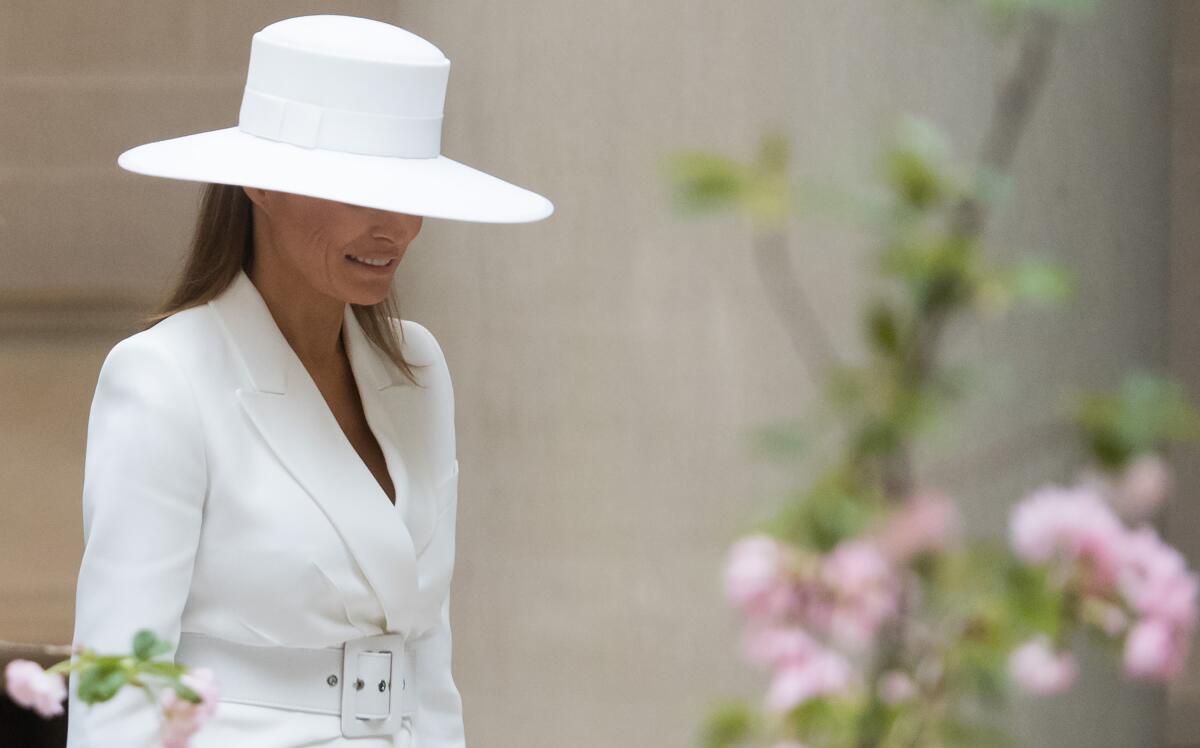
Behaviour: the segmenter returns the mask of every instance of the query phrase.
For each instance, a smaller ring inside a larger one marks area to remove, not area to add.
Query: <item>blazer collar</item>
[[[427,409],[422,388],[416,387],[369,341],[348,303],[343,318],[344,343],[368,422],[384,453],[397,495],[394,507],[345,435],[316,384],[283,335],[259,291],[242,269],[223,294],[209,302],[243,364],[252,386],[238,388],[235,395],[271,449],[337,529],[377,595],[386,616],[388,632],[427,627],[439,612],[430,597],[421,590],[418,558],[432,532],[435,519],[432,474],[419,417],[404,418],[399,425],[395,413],[418,414]],[[404,345],[405,359],[421,365],[419,353]]]
[[[287,394],[289,377],[297,373],[288,366],[295,354],[281,332],[262,296],[244,270],[240,270],[223,294],[209,303],[220,313],[229,332],[237,334],[235,342],[257,391],[279,394]],[[344,308],[343,330],[346,334],[348,354],[353,364],[365,371],[369,382],[378,390],[394,386],[413,386],[397,368],[385,365],[381,353],[370,344],[349,303]],[[429,364],[428,356],[405,343],[401,346],[406,360],[416,364]],[[352,343],[366,343],[358,347]]]

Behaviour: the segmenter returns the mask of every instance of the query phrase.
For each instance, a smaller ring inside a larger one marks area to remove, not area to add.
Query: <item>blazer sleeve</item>
[[[418,706],[415,723],[418,744],[424,748],[465,748],[465,735],[462,700],[452,672],[452,635],[450,619],[450,597],[449,589],[441,605],[439,619],[431,630],[423,634],[414,666],[419,687]],[[432,361],[429,384],[434,416],[431,425],[431,457],[434,464],[440,466],[438,486],[446,490],[439,490],[443,514],[437,523],[446,525],[447,546],[444,552],[453,574],[458,496],[458,465],[456,445],[454,396],[452,383],[444,354],[432,333],[413,322],[413,330],[424,339],[423,343]]]
[[[416,675],[420,688],[415,728],[418,735],[418,744],[424,748],[465,748],[465,736],[462,701],[452,673],[452,636],[450,624],[450,598],[448,594],[442,604],[439,622],[421,644],[419,654],[416,659]]]
[[[181,631],[181,615],[188,597],[207,487],[207,466],[198,410],[190,385],[174,360],[140,333],[117,343],[102,364],[89,416],[82,499],[84,550],[77,581],[73,643],[107,654],[130,651],[135,631],[149,627],[173,646],[161,659],[172,662]],[[141,688],[125,686],[109,701],[92,705],[77,700],[78,673],[70,673],[67,748],[155,748],[160,745],[158,711]]]

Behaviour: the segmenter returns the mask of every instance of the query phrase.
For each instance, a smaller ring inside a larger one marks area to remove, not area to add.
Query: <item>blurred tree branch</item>
[[[983,143],[980,168],[985,178],[1008,172],[1031,113],[1045,82],[1060,21],[1054,14],[1037,10],[1030,12],[1028,25],[1022,35],[1017,63],[1000,89],[990,125]],[[916,323],[916,341],[901,373],[902,379],[914,385],[927,377],[933,363],[951,308],[944,305]],[[880,639],[881,645],[868,675],[868,683],[876,683],[882,674],[900,664],[908,615],[902,610],[884,626]],[[900,441],[896,450],[886,456],[883,471],[883,491],[894,502],[902,500],[912,491],[914,482],[910,444]],[[950,235],[965,242],[977,240],[985,230],[988,213],[973,189],[954,207]],[[863,712],[859,721],[857,745],[861,748],[873,748],[879,744],[886,729],[886,706],[877,689],[872,688],[868,707]]]

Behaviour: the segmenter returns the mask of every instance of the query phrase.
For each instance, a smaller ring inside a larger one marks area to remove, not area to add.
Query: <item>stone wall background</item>
[[[755,696],[763,683],[735,655],[736,622],[721,601],[717,574],[726,544],[792,480],[749,455],[744,438],[752,426],[800,412],[815,392],[761,295],[742,223],[726,216],[686,222],[670,214],[656,161],[670,149],[698,146],[746,158],[768,126],[787,129],[804,174],[860,183],[868,175],[876,144],[903,112],[925,113],[942,123],[963,153],[974,153],[998,74],[1010,58],[965,6],[908,0],[506,2],[67,0],[0,0],[0,526],[0,639],[69,642],[80,541],[79,500],[87,410],[102,357],[178,270],[198,203],[197,185],[130,174],[115,166],[117,153],[138,143],[236,124],[251,34],[273,20],[308,13],[349,13],[395,22],[435,42],[452,60],[442,153],[552,197],[558,212],[545,223],[503,226],[428,220],[398,276],[404,314],[435,331],[455,377],[460,457],[459,559],[454,590],[455,666],[473,746],[692,746],[705,706],[725,695]],[[1020,190],[992,230],[997,253],[1044,251],[1075,266],[1081,282],[1074,306],[953,331],[950,354],[974,361],[990,386],[971,400],[953,440],[982,455],[996,442],[1010,445],[1002,454],[940,475],[946,486],[971,497],[970,522],[980,532],[994,531],[1020,492],[1071,467],[1072,450],[1042,438],[1045,417],[1072,385],[1109,385],[1130,366],[1171,364],[1199,385],[1194,301],[1197,165],[1198,14],[1194,1],[1103,0],[1100,13],[1067,29],[1015,171]],[[1027,706],[1015,715],[1030,746],[1196,745],[1198,692],[1181,687],[1168,702],[1153,690],[1129,687],[1101,659],[1086,662],[1082,696]],[[867,238],[834,225],[797,223],[791,247],[821,322],[845,356],[857,351],[857,304],[866,289]],[[1200,517],[1187,490],[1168,518],[1168,533],[1200,560]],[[1198,477],[1190,451],[1178,460],[1186,476]]]

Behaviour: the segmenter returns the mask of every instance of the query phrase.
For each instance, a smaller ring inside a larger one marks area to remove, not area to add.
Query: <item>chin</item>
[[[362,306],[374,305],[386,299],[392,289],[391,278],[385,282],[381,281],[374,284],[365,284],[360,281],[356,282],[348,281],[342,285],[344,291],[343,296],[346,302]]]

